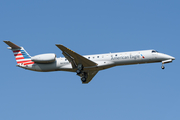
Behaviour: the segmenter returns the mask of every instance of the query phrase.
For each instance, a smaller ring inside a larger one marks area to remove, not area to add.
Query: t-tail
[[[18,65],[24,65],[35,64],[33,63],[35,62],[31,61],[31,57],[26,51],[23,47],[19,47],[19,46],[9,41],[3,41],[9,46],[8,49],[12,50],[15,57],[16,61]]]

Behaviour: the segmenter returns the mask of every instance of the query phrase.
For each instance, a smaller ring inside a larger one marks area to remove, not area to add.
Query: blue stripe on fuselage
[[[31,57],[23,50],[20,50],[25,60],[26,59]]]

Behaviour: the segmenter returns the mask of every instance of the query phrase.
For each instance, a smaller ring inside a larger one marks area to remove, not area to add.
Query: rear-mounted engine
[[[36,63],[51,63],[55,61],[56,59],[56,54],[52,53],[47,53],[49,54],[42,54],[31,57],[31,60]]]

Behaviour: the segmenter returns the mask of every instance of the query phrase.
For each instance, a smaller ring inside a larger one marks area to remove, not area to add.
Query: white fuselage
[[[102,54],[88,55],[82,56],[79,54],[60,44],[56,44],[56,45],[62,52],[62,54],[66,57],[63,57],[57,58],[55,54],[53,53],[49,53],[37,55],[32,57],[28,54],[24,48],[19,46],[15,44],[10,41],[3,41],[9,46],[8,49],[12,50],[12,51],[14,55],[18,66],[22,68],[34,71],[44,72],[55,71],[61,71],[76,72],[79,77],[80,75],[82,83],[85,84],[89,83],[97,73],[101,70],[107,69],[116,66],[124,65],[139,64],[147,63],[162,62],[162,64],[161,68],[164,69],[164,64],[172,62],[175,58],[169,55],[168,55],[161,53],[156,52],[158,51],[152,50],[135,51],[127,52],[122,52],[114,53]]]
[[[172,62],[175,58],[171,56],[161,53],[159,53],[153,50],[145,50],[141,51],[124,52],[112,53],[104,54],[86,55],[82,57],[84,57],[98,64],[95,66],[88,67],[84,67],[84,71],[95,70],[101,70],[116,66],[122,65],[139,64],[147,63],[162,62],[164,65],[163,61],[167,61],[168,60]],[[37,63],[30,65],[17,65],[20,67],[31,70],[36,71],[44,72],[53,71],[63,71],[76,72],[76,69],[73,69],[73,68],[70,62],[64,57],[59,57],[61,58],[56,58],[55,62],[46,64],[41,64]]]

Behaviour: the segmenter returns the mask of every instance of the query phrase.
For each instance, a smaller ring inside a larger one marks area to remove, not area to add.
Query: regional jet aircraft
[[[4,41],[9,47],[7,48],[13,51],[17,64],[17,66],[26,69],[34,71],[46,72],[51,71],[63,71],[76,72],[79,77],[80,75],[82,83],[89,83],[92,79],[98,72],[98,71],[110,68],[116,66],[126,65],[137,64],[149,63],[162,62],[162,69],[165,69],[164,64],[172,62],[175,58],[171,56],[166,54],[160,53],[154,50],[144,50],[140,51],[124,52],[113,53],[103,54],[88,55],[82,56],[79,54],[75,52],[60,44],[56,44],[56,45],[62,52],[62,54],[66,57],[63,57],[57,58],[55,54],[54,53],[42,54],[31,57],[25,50],[24,48],[17,45],[9,41]]]

